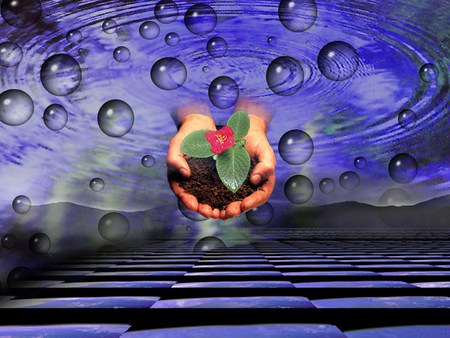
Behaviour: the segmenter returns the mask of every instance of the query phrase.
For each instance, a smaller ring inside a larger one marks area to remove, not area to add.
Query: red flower
[[[226,126],[221,129],[217,131],[212,131],[206,132],[205,137],[207,141],[211,144],[211,151],[216,154],[220,154],[227,149],[231,147],[235,144],[234,136],[234,132],[232,128],[228,126]]]

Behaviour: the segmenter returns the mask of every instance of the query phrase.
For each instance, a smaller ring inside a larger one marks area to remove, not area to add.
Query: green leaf
[[[184,138],[182,143],[181,150],[185,155],[194,157],[199,158],[205,158],[213,156],[215,154],[211,150],[211,146],[209,142],[205,139],[205,133],[210,130],[200,130],[193,132]]]
[[[248,115],[244,110],[240,110],[231,115],[227,122],[227,126],[231,127],[232,128],[234,132],[234,136],[235,140],[238,140],[246,136],[249,130],[250,124],[250,120]]]
[[[226,187],[234,193],[236,193],[239,189],[247,177],[250,167],[250,157],[247,151],[244,147],[238,146],[233,146],[217,156],[216,167],[219,177]]]

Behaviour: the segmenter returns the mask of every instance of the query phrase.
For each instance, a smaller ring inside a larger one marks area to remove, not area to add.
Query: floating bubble
[[[141,36],[142,37],[147,40],[151,40],[154,39],[159,36],[160,32],[160,28],[158,24],[154,22],[150,21],[145,21],[147,22],[144,22],[140,25],[139,32]]]
[[[299,130],[292,130],[285,133],[281,138],[278,144],[279,153],[283,160],[288,163],[293,165],[297,165],[302,164],[308,161],[311,157],[313,153],[314,147],[313,142],[311,138],[306,132]]]
[[[275,46],[277,43],[277,41],[275,37],[272,36],[267,39],[267,43],[272,46]]]
[[[101,218],[98,224],[98,230],[101,236],[105,239],[109,241],[119,241],[124,239],[128,236],[130,229],[130,224],[128,220],[125,216],[121,214],[116,212],[112,212],[105,215]]]
[[[61,130],[67,124],[68,118],[68,114],[66,109],[62,105],[56,104],[52,104],[47,107],[44,112],[43,116],[44,124],[50,129],[56,131]]]
[[[330,194],[334,192],[335,188],[335,183],[333,179],[329,178],[325,178],[320,181],[319,186],[320,191],[325,194]]]
[[[340,175],[339,182],[342,188],[346,189],[347,190],[352,190],[358,187],[360,183],[360,178],[358,174],[352,171],[346,171]]]
[[[318,66],[320,71],[327,79],[335,81],[343,81],[348,79],[357,71],[359,64],[359,58],[354,48],[348,43],[341,41],[334,41],[324,46],[319,53],[317,60]]]
[[[32,235],[29,240],[29,247],[32,252],[39,255],[43,255],[48,253],[51,247],[51,241],[49,237],[46,234],[42,233],[37,233],[33,235]]]
[[[101,130],[107,135],[113,137],[120,137],[128,133],[131,129],[134,123],[134,113],[131,107],[125,102],[121,100],[115,99],[109,101],[102,105],[98,113],[98,124]]]
[[[7,284],[9,288],[14,288],[20,285],[21,283],[22,282],[27,281],[31,279],[35,276],[35,274],[31,269],[24,267],[18,267],[10,271],[7,278]]]
[[[20,90],[14,89],[5,91],[0,94],[0,121],[7,125],[12,126],[16,126],[21,125],[27,122],[31,117],[34,111],[34,105],[33,101],[30,96],[26,93]]]
[[[274,210],[271,204],[267,202],[267,203],[264,204],[248,211],[246,214],[247,219],[251,224],[259,226],[265,225],[271,222],[274,216]]]
[[[403,208],[397,208],[399,207],[412,204],[412,200],[408,193],[401,189],[397,188],[393,188],[385,191],[380,198],[378,203],[380,207],[377,210],[380,217],[385,224],[394,226],[395,227],[406,224],[410,220],[411,216],[410,211]]]
[[[437,67],[433,64],[432,63],[429,63],[422,65],[419,71],[419,75],[421,79],[425,82],[430,83],[435,83],[437,80],[439,75],[439,71]]]
[[[210,85],[208,91],[209,98],[212,103],[217,107],[223,109],[232,107],[237,101],[239,96],[239,90],[238,86],[235,81],[231,78],[226,76],[220,76],[213,80]]]
[[[114,59],[118,62],[124,62],[128,61],[131,55],[130,51],[127,47],[121,46],[118,47],[114,49],[113,55]]]
[[[185,217],[194,221],[203,221],[207,219],[207,218],[196,212],[194,212],[188,209],[180,199],[178,199],[178,206],[180,211]]]
[[[388,169],[390,175],[393,180],[399,183],[408,183],[412,181],[416,176],[418,172],[418,164],[415,158],[410,155],[406,153],[399,153],[390,160]]]
[[[226,54],[228,46],[226,41],[223,38],[219,37],[212,37],[207,43],[207,50],[210,55],[215,58],[224,56]]]
[[[417,119],[416,115],[413,110],[408,109],[404,109],[399,113],[398,117],[398,121],[401,126],[402,127],[406,129],[412,128],[415,126]]]
[[[189,226],[186,226],[185,229],[188,233],[189,232],[193,229]]]
[[[108,19],[103,22],[102,27],[103,31],[108,34],[112,34],[116,31],[117,25],[116,21],[112,19]]]
[[[103,179],[99,178],[93,178],[90,182],[89,187],[90,185],[91,190],[95,192],[98,192],[103,190],[105,186],[105,183]]]
[[[79,30],[75,29],[74,30],[70,30],[66,35],[66,38],[69,43],[73,44],[77,44],[81,42],[83,37],[81,32]]]
[[[88,54],[88,50],[87,50],[83,48],[79,48],[78,51],[78,55],[82,57],[86,56]]]
[[[218,238],[216,237],[211,236],[207,236],[199,240],[195,245],[193,249],[194,252],[210,251],[216,249],[226,248],[226,246],[224,242]]]
[[[71,56],[64,54],[56,54],[47,59],[42,66],[40,74],[41,81],[45,89],[50,93],[57,96],[64,96],[73,93],[80,85],[82,74],[81,68],[77,61]]]
[[[18,45],[12,42],[4,42],[0,44],[0,65],[6,67],[13,67],[18,65],[21,61],[23,57],[23,53],[22,48]]]
[[[163,0],[158,2],[155,6],[154,10],[155,18],[160,22],[166,24],[170,23],[174,21],[175,21],[178,16],[178,7],[175,2],[174,2],[170,0]]]
[[[20,214],[24,214],[28,212],[31,208],[31,201],[27,196],[23,195],[19,195],[13,200],[12,205],[14,211]]]
[[[153,167],[155,164],[155,158],[151,155],[146,155],[142,157],[141,162],[142,165],[147,168]]]
[[[177,33],[173,32],[169,32],[165,37],[165,41],[167,45],[171,46],[175,46],[179,43],[180,39],[180,37]]]
[[[281,0],[278,9],[278,13],[280,21],[283,25],[287,29],[294,32],[301,32],[305,31],[311,27],[314,23],[317,17],[317,7],[315,1],[311,0]]]
[[[197,4],[192,6],[186,11],[184,19],[185,24],[187,29],[192,33],[198,35],[204,35],[210,33],[215,27],[217,23],[217,15],[213,8],[205,4]]]
[[[380,198],[378,202],[379,206],[394,206],[398,207],[406,205],[410,205],[412,204],[412,200],[408,193],[401,189],[397,188],[392,188],[385,191]]]
[[[295,204],[303,204],[307,202],[312,198],[314,191],[314,187],[310,179],[305,176],[301,175],[294,175],[287,180],[284,187],[284,191],[285,195],[289,201]]]
[[[366,167],[367,163],[367,161],[365,157],[360,156],[356,158],[355,158],[354,162],[354,166],[358,169],[364,169]]]
[[[18,241],[15,235],[11,234],[6,234],[2,236],[1,241],[2,246],[6,249],[12,249],[16,247]]]
[[[266,80],[269,87],[274,93],[283,96],[289,96],[295,94],[301,87],[303,83],[304,77],[303,69],[297,60],[288,56],[281,56],[272,61],[268,67],[266,74]]]
[[[187,77],[187,70],[185,66],[182,62],[175,58],[170,57],[166,57],[159,60],[152,66],[150,75],[153,82],[156,86],[162,89],[167,90],[173,90],[181,87],[184,83]]]
[[[202,66],[202,70],[204,73],[208,73],[210,70],[210,68],[208,66],[204,66],[203,68]]]
[[[42,12],[42,6],[40,0],[3,0],[1,4],[1,14],[5,22],[14,27],[19,28],[23,28],[28,27],[34,24],[40,20]]]

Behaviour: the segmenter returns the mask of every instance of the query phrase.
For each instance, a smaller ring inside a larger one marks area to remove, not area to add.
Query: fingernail
[[[179,170],[182,176],[186,177],[188,176],[188,172],[187,169],[183,168],[182,168]]]
[[[261,176],[258,174],[256,174],[252,176],[252,180],[254,185],[258,185],[261,181]]]

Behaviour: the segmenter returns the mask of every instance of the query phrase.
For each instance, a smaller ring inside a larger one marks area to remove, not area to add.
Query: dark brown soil
[[[181,187],[188,193],[196,196],[199,203],[210,205],[213,209],[217,208],[221,210],[225,209],[228,204],[235,201],[240,201],[258,190],[260,186],[254,186],[249,182],[249,175],[239,190],[235,193],[231,192],[221,181],[216,170],[214,158],[191,158],[187,160],[191,170],[191,176],[187,179],[178,178]],[[250,174],[254,164],[253,162],[248,174]]]

